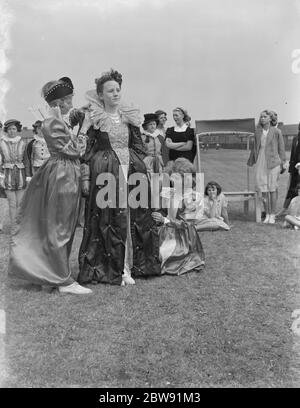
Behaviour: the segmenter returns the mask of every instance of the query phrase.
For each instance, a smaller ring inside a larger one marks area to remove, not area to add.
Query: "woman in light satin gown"
[[[17,228],[12,238],[9,268],[9,276],[24,279],[43,286],[57,287],[60,293],[83,294],[91,293],[90,289],[80,286],[72,276],[69,264],[69,259],[80,208],[81,189],[80,154],[80,145],[77,137],[72,134],[69,126],[63,118],[72,107],[73,85],[69,78],[65,77],[57,81],[48,82],[42,89],[42,94],[50,107],[50,117],[43,122],[42,132],[51,156],[34,175],[23,198],[17,223]]]

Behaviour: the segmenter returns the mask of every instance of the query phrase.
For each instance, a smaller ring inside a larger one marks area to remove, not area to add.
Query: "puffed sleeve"
[[[50,152],[55,154],[55,152],[65,155],[67,157],[75,159],[80,157],[80,146],[78,141],[74,140],[69,129],[67,127],[65,123],[57,118],[53,117],[45,120],[43,123],[41,130],[43,134]]]

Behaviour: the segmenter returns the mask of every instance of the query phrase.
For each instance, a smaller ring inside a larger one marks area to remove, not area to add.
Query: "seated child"
[[[289,205],[288,210],[288,215],[285,216],[285,220],[283,226],[284,227],[293,227],[297,231],[300,227],[300,184],[299,182],[296,186],[295,191],[296,191],[298,195],[292,199]]]
[[[197,231],[203,231],[208,230],[212,231],[219,230],[230,230],[229,223],[227,208],[227,200],[223,193],[221,188],[219,184],[213,181],[211,181],[206,185],[204,193],[205,195],[203,203],[203,213],[199,213],[195,220],[195,226]]]
[[[164,188],[161,194],[165,201],[168,214],[166,218],[159,212],[153,212],[152,216],[155,221],[162,225],[159,232],[160,244],[159,252],[161,261],[162,274],[168,274],[179,275],[194,270],[202,270],[205,264],[205,256],[200,238],[192,222],[187,222],[182,215],[186,209],[183,188],[183,175],[189,173],[194,173],[194,169],[192,163],[188,160],[184,158],[179,158],[173,162],[168,162],[165,171],[170,174],[170,180],[173,185],[178,187],[180,181],[182,185],[181,188]]]

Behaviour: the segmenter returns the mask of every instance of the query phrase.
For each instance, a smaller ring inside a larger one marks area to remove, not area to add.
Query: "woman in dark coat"
[[[105,72],[96,82],[97,90],[87,92],[87,98],[90,104],[91,118],[93,126],[89,129],[87,147],[82,166],[84,175],[83,182],[83,193],[88,195],[85,213],[85,226],[79,254],[79,262],[80,270],[78,278],[80,283],[106,283],[118,285],[135,284],[133,277],[160,275],[160,267],[158,247],[158,232],[154,221],[151,216],[151,209],[149,203],[151,198],[150,187],[147,177],[146,167],[143,160],[146,156],[139,128],[141,121],[138,109],[120,104],[122,75],[116,71]],[[141,184],[139,197],[144,203],[140,206],[129,205],[130,193],[134,195],[136,189],[134,185],[130,185],[130,178],[138,176]]]
[[[300,124],[299,122],[298,129],[298,135],[293,138],[292,144],[289,164],[289,168],[288,170],[290,174],[289,184],[289,188],[285,199],[284,205],[284,209],[287,209],[289,205],[291,200],[298,195],[297,192],[296,187],[297,185],[300,181],[299,168],[296,168],[297,163],[300,163]]]

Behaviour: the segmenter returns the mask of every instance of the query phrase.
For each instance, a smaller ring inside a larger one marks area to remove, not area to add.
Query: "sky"
[[[35,119],[29,108],[43,107],[45,104],[40,95],[41,88],[47,81],[70,75],[75,87],[74,106],[81,107],[85,102],[85,91],[94,88],[94,80],[112,67],[123,74],[123,100],[138,106],[144,114],[163,108],[168,114],[168,126],[172,126],[172,109],[180,105],[189,111],[192,121],[206,119],[257,118],[263,109],[274,109],[283,123],[298,123],[300,119],[300,0],[80,0],[0,0],[0,97],[0,119],[17,118],[26,126],[31,126]]]

